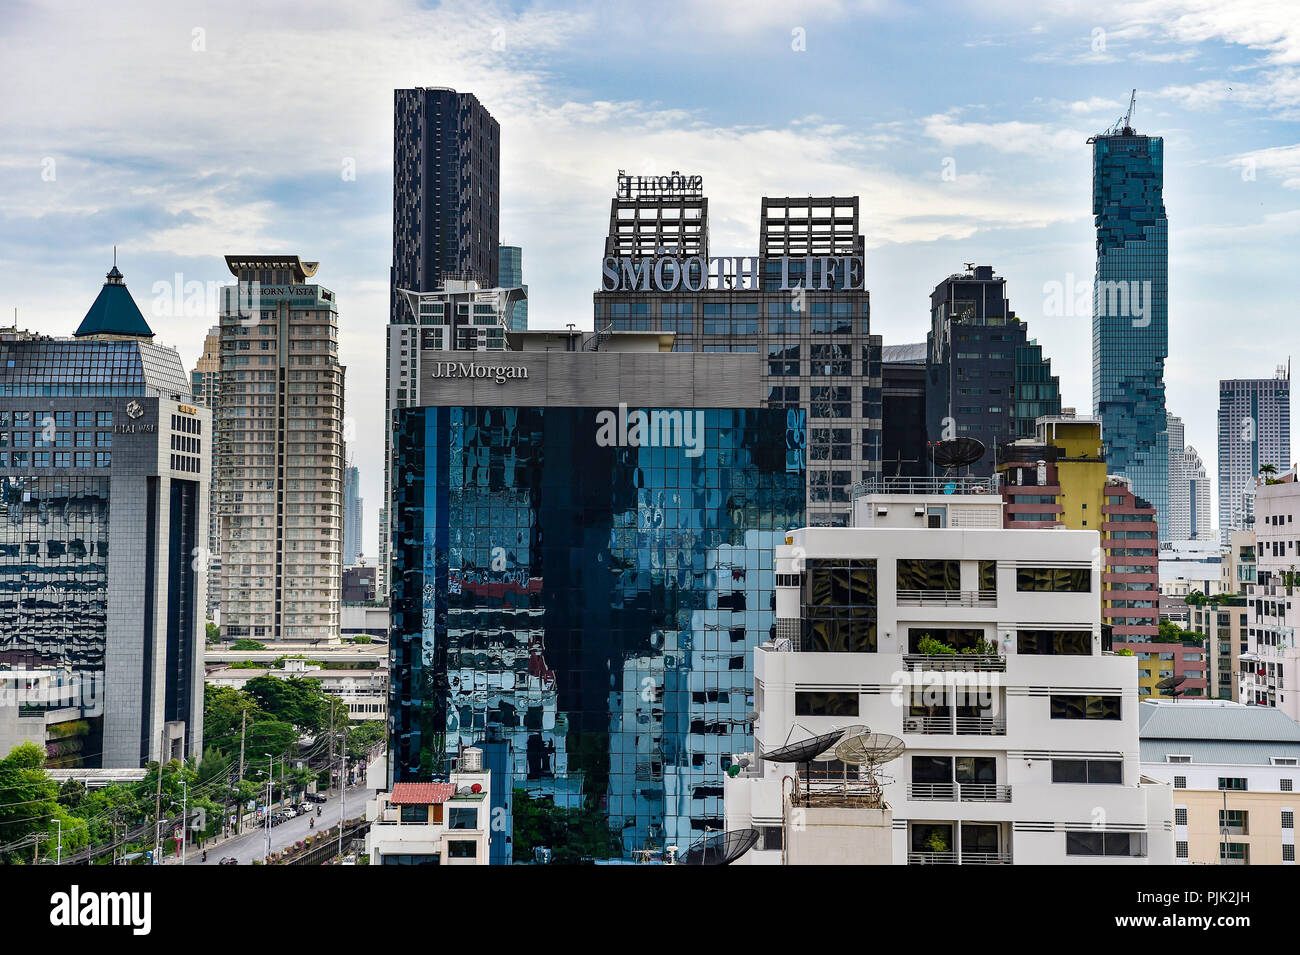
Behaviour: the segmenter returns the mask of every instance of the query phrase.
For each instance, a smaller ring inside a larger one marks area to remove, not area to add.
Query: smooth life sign
[[[608,292],[702,292],[708,290],[763,290],[763,260],[755,256],[688,256],[658,255],[642,258],[607,256],[602,261],[602,290]],[[779,265],[779,290],[803,289],[808,291],[859,290],[864,288],[864,257],[855,255],[841,256],[783,256],[765,260]],[[803,263],[802,274],[792,275],[791,265],[796,262]],[[815,265],[820,275],[815,279]]]

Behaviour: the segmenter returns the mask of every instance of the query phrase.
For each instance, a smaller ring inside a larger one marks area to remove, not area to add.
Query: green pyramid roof
[[[154,334],[133,299],[124,282],[122,275],[115,264],[106,277],[106,282],[75,333],[75,338],[95,335],[117,335],[153,338]]]

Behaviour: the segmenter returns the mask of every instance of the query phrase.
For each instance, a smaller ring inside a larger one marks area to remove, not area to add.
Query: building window
[[[1087,568],[1022,567],[1017,569],[1017,590],[1021,592],[1057,592],[1085,593],[1091,591],[1091,570]]]
[[[1094,760],[1052,759],[1052,783],[1122,784],[1123,768],[1122,760]]]
[[[1052,719],[1089,720],[1121,720],[1121,697],[1116,695],[1055,694],[1050,697],[1050,715]]]
[[[1282,861],[1287,862],[1295,862],[1295,844],[1284,844],[1282,847]]]
[[[1281,827],[1284,829],[1294,829],[1294,810],[1283,810],[1281,813]]]
[[[1239,777],[1218,777],[1218,789],[1221,791],[1247,791],[1247,779]]]
[[[1287,792],[1293,791],[1293,780],[1289,778],[1284,778],[1280,780],[1280,791]]]
[[[1239,861],[1244,862],[1248,861],[1248,847],[1245,843],[1227,842],[1222,842],[1220,845],[1220,859],[1223,861]]]
[[[1186,826],[1188,823],[1188,811],[1186,807],[1177,807],[1175,810],[1175,824],[1181,826]]]
[[[1017,652],[1023,654],[1052,655],[1090,655],[1092,650],[1092,635],[1090,631],[1017,630]]]
[[[449,858],[477,858],[477,842],[470,840],[456,840],[447,842]]]
[[[472,830],[477,829],[478,821],[478,809],[474,807],[450,807],[448,825],[451,830],[462,829]]]
[[[1174,776],[1174,789],[1187,789],[1187,778],[1184,776]]]
[[[400,821],[404,823],[428,823],[429,805],[402,805],[400,808]]]
[[[1185,841],[1176,841],[1176,858],[1184,859],[1189,858],[1189,843]]]
[[[960,590],[960,562],[956,560],[914,559],[903,558],[896,561],[896,586],[898,591],[953,592]]]
[[[1066,854],[1084,856],[1116,856],[1139,857],[1145,856],[1145,849],[1143,843],[1143,833],[1110,832],[1066,832]]]
[[[859,698],[856,692],[830,692],[796,691],[796,716],[857,716],[859,712]]]

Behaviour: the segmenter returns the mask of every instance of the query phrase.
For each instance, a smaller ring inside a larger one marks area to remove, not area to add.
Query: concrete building
[[[520,288],[524,295],[512,305],[507,325],[511,331],[526,331],[528,327],[528,309],[527,294],[528,286],[523,282],[522,247],[503,245],[499,247],[499,267],[498,280],[501,287],[508,288]]]
[[[220,389],[220,326],[210,329],[205,337],[202,353],[190,375],[191,388],[195,404],[210,410],[215,424]],[[214,506],[209,509],[209,523],[206,548],[207,568],[207,586],[205,616],[206,621],[217,621],[220,617],[221,557],[219,509]],[[212,439],[213,448],[220,443],[219,435],[213,434]]]
[[[1206,695],[1212,698],[1237,701],[1240,697],[1240,653],[1248,651],[1249,616],[1245,596],[1226,594],[1189,607],[1188,629],[1205,637],[1210,671],[1210,677]]]
[[[1142,774],[1173,786],[1175,862],[1184,865],[1293,865],[1295,861],[1296,783],[1300,773],[1300,725],[1277,710],[1223,701],[1142,703],[1139,709]]]
[[[1034,435],[1037,418],[1061,414],[1059,379],[1051,374],[1051,363],[1042,357],[1041,347],[1027,339],[1027,328],[1010,307],[1005,278],[995,275],[992,267],[969,264],[966,272],[949,275],[930,295],[931,328],[927,338],[926,436],[930,442],[968,436],[982,442],[986,453],[971,465],[971,472],[985,477],[994,473],[999,445]]]
[[[854,528],[806,528],[792,532],[776,553],[776,638],[754,651],[755,750],[730,757],[734,769],[724,781],[727,829],[756,827],[761,839],[742,862],[772,863],[804,861],[870,864],[1014,864],[1169,863],[1173,858],[1171,788],[1144,779],[1139,767],[1136,667],[1133,658],[1115,655],[1105,642],[1097,595],[1104,582],[1095,560],[1098,531],[1002,529],[1002,502],[988,478],[914,480],[859,497]],[[831,731],[860,732],[864,728],[901,739],[904,752],[873,775],[839,761],[811,771],[764,757],[793,742]],[[828,839],[805,839],[800,829],[835,825],[861,850],[847,856]]]
[[[391,412],[409,403],[396,397],[408,387],[403,381],[405,364],[394,352],[419,350],[423,343],[401,345],[402,335],[395,336],[393,327],[419,324],[403,290],[416,293],[435,292],[457,288],[496,289],[499,270],[500,171],[500,125],[474,95],[445,88],[413,88],[394,90],[393,256],[390,277],[389,350],[385,415],[386,427],[384,496],[381,502],[377,564],[381,597],[387,593],[390,542],[391,488],[387,464],[391,455]],[[432,325],[458,325],[455,315]],[[449,333],[444,348],[461,347]],[[472,350],[482,346],[476,342],[465,346]],[[513,309],[506,309],[507,322]]]
[[[338,307],[333,291],[307,282],[319,264],[287,255],[230,256],[225,261],[239,283],[224,290],[221,324],[221,389],[217,422],[222,439],[215,468],[222,541],[222,631],[227,639],[292,640],[338,639],[343,521],[343,449],[342,434],[345,368],[338,361]]]
[[[922,476],[930,474],[926,435],[926,343],[882,346],[882,402],[881,469],[883,477]]]
[[[483,770],[483,751],[469,747],[461,754],[461,762],[478,769],[451,773],[445,782],[400,782],[367,803],[367,819],[371,824],[366,837],[366,849],[372,865],[488,865],[491,859],[493,835],[491,774]]]
[[[1219,381],[1218,458],[1219,532],[1224,543],[1232,530],[1251,529],[1251,500],[1255,479],[1267,465],[1282,473],[1292,466],[1290,439],[1291,433],[1289,363],[1278,367],[1272,378],[1246,379],[1227,379]]]
[[[357,564],[363,552],[364,508],[364,500],[360,495],[360,469],[350,464],[344,469],[343,516],[343,568],[351,567]]]
[[[1256,582],[1245,586],[1250,624],[1246,641],[1246,650],[1240,654],[1240,700],[1245,703],[1277,707],[1293,720],[1300,718],[1300,695],[1297,691],[1297,682],[1300,678],[1300,651],[1296,639],[1296,629],[1300,621],[1300,601],[1293,599],[1297,583],[1297,567],[1300,563],[1300,485],[1293,470],[1270,483],[1257,482],[1255,493]]]
[[[339,698],[348,707],[350,721],[386,720],[389,679],[389,671],[386,663],[374,669],[329,668],[304,658],[284,659],[284,667],[251,668],[247,667],[213,666],[206,671],[205,681],[208,685],[243,689],[249,680],[264,677],[283,679],[312,679],[320,682],[322,692]]]
[[[857,196],[762,197],[758,227],[758,256],[711,256],[707,197],[699,176],[632,176],[620,170],[602,262],[600,290],[593,294],[595,328],[600,334],[622,331],[674,332],[672,348],[679,352],[757,353],[763,408],[804,410],[807,417],[808,521],[816,525],[848,523],[853,485],[881,474],[881,338],[870,333],[870,298],[865,281],[865,243]]]
[[[1193,540],[1215,540],[1214,519],[1210,511],[1210,484],[1204,464],[1195,448],[1185,444],[1185,432],[1183,420],[1174,414],[1166,414],[1169,449],[1169,510],[1165,525],[1161,527],[1161,542]]]
[[[342,600],[344,604],[373,603],[377,600],[376,577],[376,568],[362,564],[357,566],[347,567],[343,570],[342,585]]]
[[[157,343],[115,264],[73,338],[56,338],[13,330],[0,336],[0,578],[0,754],[27,740],[45,747],[51,767],[133,769],[160,758],[198,756],[202,751],[202,659],[207,563],[198,559],[207,538],[212,431],[211,412],[196,405],[177,350]]]

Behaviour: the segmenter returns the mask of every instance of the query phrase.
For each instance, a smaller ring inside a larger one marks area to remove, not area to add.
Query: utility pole
[[[58,839],[56,853],[56,865],[61,865],[61,858],[62,840],[61,836],[62,828],[62,819],[55,819],[58,826]]]
[[[156,865],[160,863],[160,852],[161,844],[160,840],[161,812],[161,785],[163,766],[163,753],[165,749],[165,728],[160,733],[160,749],[158,754],[156,799],[155,804],[155,833],[154,856],[152,863]]]
[[[183,805],[181,830],[182,834],[181,855],[181,864],[186,865],[186,850],[188,839],[189,824],[188,815],[188,798],[187,781],[182,778],[183,794]]]
[[[335,708],[332,696],[330,699],[330,722],[329,745],[329,757],[328,764],[332,770],[334,755],[334,726]],[[327,793],[332,784],[332,780],[327,786]]]
[[[245,768],[245,764],[244,760],[245,754],[246,722],[247,709],[241,711],[241,744],[239,768],[239,773],[236,786],[243,781]],[[242,819],[243,813],[242,806],[237,803],[236,824],[236,833],[242,833]]]
[[[263,864],[269,864],[269,860],[271,840],[271,804],[273,780],[273,758],[270,754],[266,754],[268,759],[267,787],[267,798],[265,812],[265,851]]]
[[[342,762],[340,774],[341,803],[339,825],[339,833],[338,852],[340,864],[343,857],[343,832],[346,815],[347,759],[347,735],[345,727],[342,746]]]

